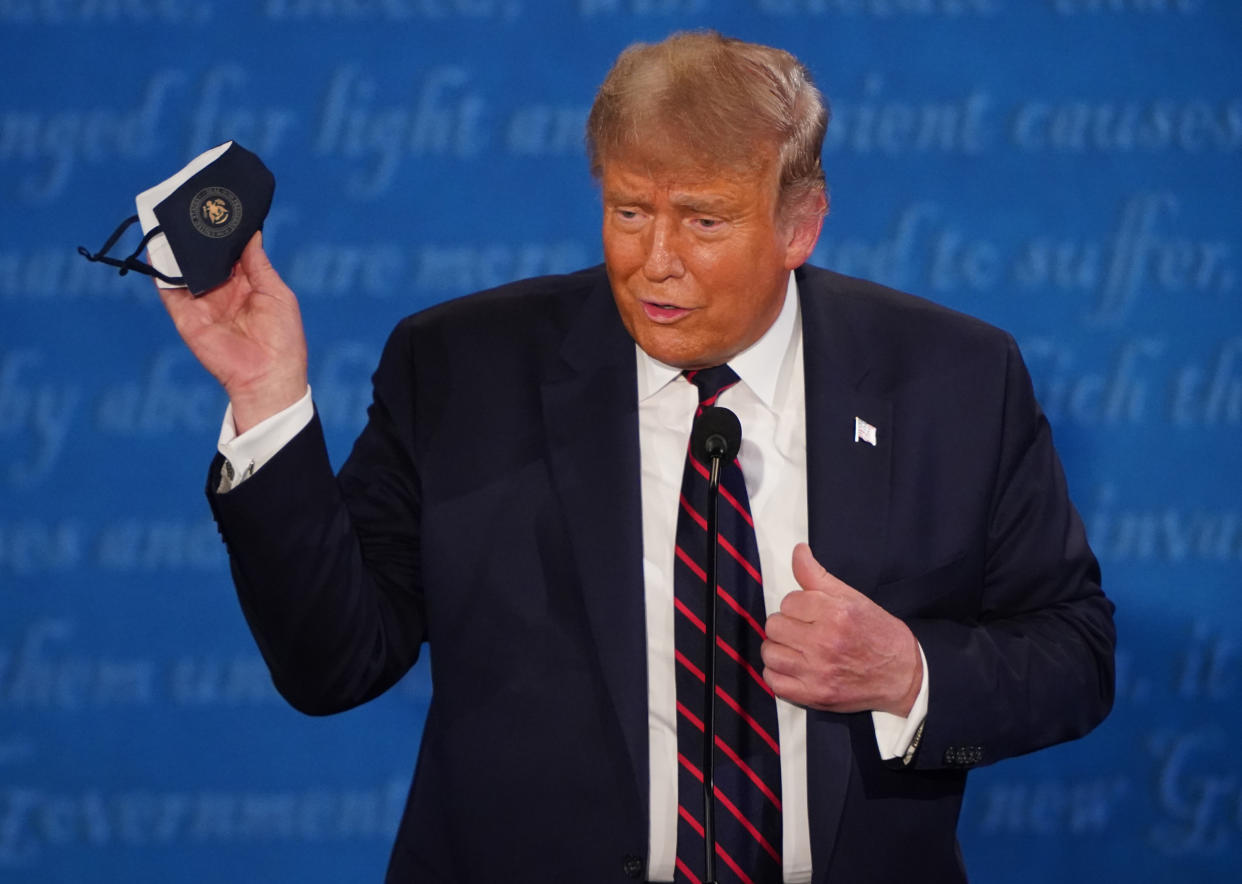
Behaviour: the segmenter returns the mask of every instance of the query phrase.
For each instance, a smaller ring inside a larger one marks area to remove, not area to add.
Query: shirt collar
[[[790,272],[783,306],[778,317],[763,335],[750,346],[730,359],[728,363],[746,385],[770,408],[774,408],[781,371],[792,345],[799,315],[798,290],[794,274]],[[650,356],[636,344],[638,396],[640,402],[654,395],[681,374],[681,370],[663,363]]]

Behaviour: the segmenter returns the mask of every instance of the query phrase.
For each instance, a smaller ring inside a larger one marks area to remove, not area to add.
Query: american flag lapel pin
[[[854,442],[865,442],[874,447],[877,445],[876,432],[876,427],[856,416],[854,422]]]

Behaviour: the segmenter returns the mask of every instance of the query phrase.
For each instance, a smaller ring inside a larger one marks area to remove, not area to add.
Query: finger
[[[266,267],[271,267],[262,245],[262,230],[255,232],[245,246],[240,261],[247,272],[261,271]]]
[[[295,297],[271,262],[263,247],[262,231],[256,231],[247,245],[237,266],[253,289],[266,295],[273,296],[286,301],[296,301]]]
[[[813,591],[794,591],[789,593],[781,600],[779,612],[787,617],[804,624],[814,623],[830,615],[832,601],[829,593]]]
[[[780,618],[775,621],[777,632],[774,637],[786,644],[801,646],[808,638],[812,629],[816,626],[832,619],[836,610],[834,605],[820,593],[798,591],[789,594],[782,600],[779,611],[772,614],[765,628],[770,630],[772,618]]]
[[[204,293],[199,297],[210,297],[217,292],[233,286],[246,285],[250,290],[264,288],[265,276],[275,273],[262,247],[261,231],[256,231],[248,241],[236,263],[232,266],[228,278]]]
[[[794,578],[804,590],[832,595],[858,595],[857,591],[852,587],[825,569],[813,555],[808,544],[799,542],[794,548],[792,561]]]
[[[768,615],[764,625],[764,632],[767,639],[783,644],[791,645],[795,644],[799,626],[806,626],[802,622],[782,611]]]
[[[795,704],[805,706],[810,705],[811,693],[799,678],[767,668],[764,669],[763,676],[765,681],[777,697]]]
[[[257,230],[248,241],[236,263],[232,267],[229,278],[218,287],[224,286],[239,280],[245,280],[252,289],[263,288],[263,276],[271,271],[271,266],[262,247],[261,232]]]
[[[270,288],[277,286],[283,287],[283,281],[273,266],[263,247],[262,231],[256,231],[247,244],[239,261],[239,266],[243,273],[259,288]]]
[[[784,674],[798,676],[806,672],[807,664],[806,658],[799,650],[794,647],[769,639],[761,644],[760,655],[765,667]]]
[[[804,590],[817,591],[822,591],[831,577],[829,573],[815,558],[808,544],[799,542],[794,548],[792,558],[793,574],[797,582]]]

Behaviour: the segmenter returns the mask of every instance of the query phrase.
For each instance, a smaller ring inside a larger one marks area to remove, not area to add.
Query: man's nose
[[[676,222],[672,219],[656,218],[650,229],[650,240],[644,265],[644,275],[649,281],[657,282],[670,278],[680,278],[684,273],[684,267],[680,258],[677,246],[677,231]]]

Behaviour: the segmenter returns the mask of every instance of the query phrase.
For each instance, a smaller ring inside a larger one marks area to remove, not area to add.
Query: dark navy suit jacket
[[[332,474],[317,420],[235,491],[208,495],[229,549],[242,607],[279,690],[299,709],[318,715],[348,709],[381,693],[408,671],[426,640],[432,649],[433,694],[411,793],[389,864],[390,882],[621,882],[643,877],[648,835],[648,750],[635,347],[619,320],[602,267],[571,275],[524,281],[436,307],[403,321],[391,335],[375,377],[369,421],[338,478]],[[930,708],[917,757],[906,767],[880,761],[869,714],[808,713],[809,828],[816,882],[964,881],[955,832],[967,768],[1082,735],[1104,717],[1112,702],[1114,630],[1108,602],[1024,366],[1011,337],[979,321],[870,283],[809,267],[798,270],[805,352],[809,523],[811,548],[825,567],[906,621],[920,640],[930,669]],[[855,441],[855,417],[876,427],[876,445]]]

